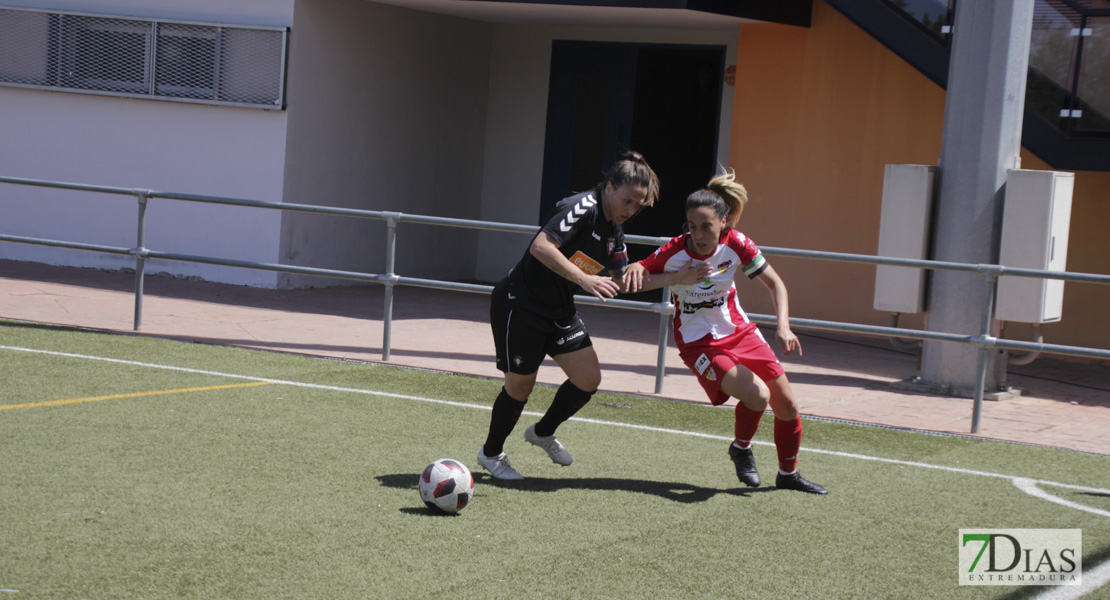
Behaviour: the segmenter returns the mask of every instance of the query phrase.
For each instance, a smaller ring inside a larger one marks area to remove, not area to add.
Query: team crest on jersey
[[[694,366],[698,373],[705,375],[706,371],[711,365],[711,360],[703,353],[696,361]],[[710,368],[710,374],[712,371]]]
[[[723,273],[727,271],[732,265],[732,260],[730,259],[719,264],[717,268],[718,268],[718,272]]]

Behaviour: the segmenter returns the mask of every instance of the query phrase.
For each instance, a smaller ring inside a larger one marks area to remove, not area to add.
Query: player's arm
[[[678,271],[666,273],[651,273],[640,261],[629,265],[622,280],[622,290],[631,292],[652,290],[675,285],[692,285],[707,278],[713,269],[707,261],[699,261],[692,259]]]
[[[801,343],[792,331],[789,324],[789,305],[787,289],[781,278],[769,263],[758,276],[760,281],[768,288],[775,306],[777,321],[777,327],[776,338],[785,355],[791,355],[796,348],[800,356],[802,352]],[[741,270],[737,269],[737,279],[741,278]]]
[[[589,293],[602,300],[616,296],[619,290],[618,284],[609,277],[590,275],[577,268],[572,262],[563,255],[556,239],[546,232],[541,231],[532,242],[529,251],[533,256],[548,268],[560,276],[574,283]]]

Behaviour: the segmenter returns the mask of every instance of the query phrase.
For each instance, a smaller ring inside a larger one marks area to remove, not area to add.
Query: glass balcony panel
[[[1081,116],[1073,121],[1073,129],[1077,131],[1098,132],[1110,132],[1110,17],[1091,17],[1086,20],[1085,34],[1082,38],[1082,48],[1077,87],[1078,108],[1082,110]]]
[[[1074,60],[1078,39],[1074,32],[1080,27],[1082,18],[1076,11],[1045,0],[1037,0],[1035,4],[1032,32],[1030,43],[1029,69],[1027,82],[1026,107],[1054,123],[1066,124],[1061,114],[1062,110],[1070,109],[1069,92],[1071,75],[1074,70]]]
[[[891,4],[921,24],[947,43],[951,37],[945,28],[950,25],[949,20],[950,8],[954,7],[955,0],[886,0]]]

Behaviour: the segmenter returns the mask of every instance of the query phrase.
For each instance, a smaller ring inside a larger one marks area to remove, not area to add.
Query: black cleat
[[[753,453],[751,448],[743,449],[732,443],[729,448],[729,455],[734,463],[737,476],[740,482],[751,487],[757,487],[762,483],[755,462]]]
[[[788,475],[778,473],[776,480],[776,487],[779,489],[786,489],[821,495],[825,495],[829,492],[822,486],[804,479],[797,471]]]

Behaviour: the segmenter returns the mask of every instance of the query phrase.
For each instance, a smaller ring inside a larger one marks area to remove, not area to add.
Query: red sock
[[[774,435],[780,470],[786,473],[791,473],[796,470],[798,453],[800,448],[802,431],[802,423],[799,415],[792,420],[783,420],[776,418],[774,422]]]
[[[743,403],[738,403],[735,408],[735,441],[746,447],[750,445],[760,424],[763,411],[754,411],[748,408]]]

